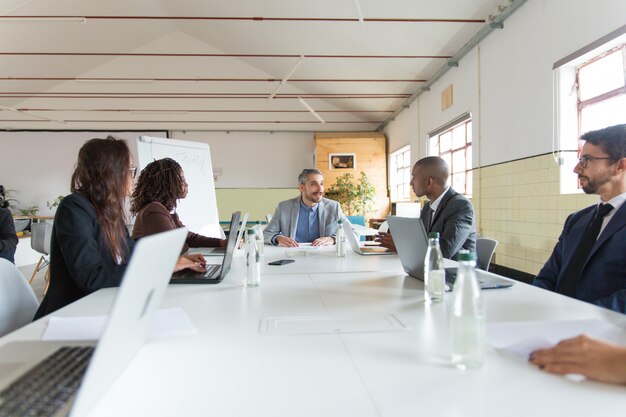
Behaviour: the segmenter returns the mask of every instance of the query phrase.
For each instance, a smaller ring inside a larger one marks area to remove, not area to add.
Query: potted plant
[[[58,195],[54,200],[46,202],[47,207],[51,210],[53,210],[57,207],[58,207],[64,197],[63,195]]]
[[[36,205],[18,209],[21,215],[24,216],[36,216],[39,210],[39,206],[34,206]]]
[[[376,192],[375,188],[369,181],[365,172],[361,171],[357,181],[351,173],[347,173],[337,178],[336,183],[329,187],[326,194],[330,198],[339,202],[343,210],[348,216],[355,215],[361,215],[365,217],[372,209]]]

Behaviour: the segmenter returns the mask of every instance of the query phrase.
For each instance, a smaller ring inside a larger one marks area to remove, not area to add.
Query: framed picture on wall
[[[330,153],[328,157],[329,163],[329,170],[334,170],[349,169],[351,170],[356,169],[356,153],[345,154],[347,153]]]

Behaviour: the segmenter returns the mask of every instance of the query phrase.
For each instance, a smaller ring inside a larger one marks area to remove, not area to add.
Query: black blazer
[[[472,205],[470,201],[462,195],[450,188],[441,201],[433,217],[430,227],[426,232],[440,232],[440,246],[443,257],[456,260],[459,250],[466,249],[475,252],[476,248],[476,235],[474,213]],[[425,204],[424,208],[421,213],[421,218],[426,228],[427,223],[426,213],[430,213],[430,202]]]
[[[97,218],[95,209],[84,195],[76,192],[64,198],[58,208],[55,217],[52,234],[51,247],[50,286],[35,316],[36,319],[55,311],[85,296],[102,288],[119,286],[126,267],[126,264],[118,265],[112,257],[103,235]],[[133,249],[133,242],[124,226],[126,236],[125,255],[127,262]]]
[[[613,216],[600,235],[589,254],[577,283],[577,289],[576,298],[585,301],[626,314],[626,204],[623,204]],[[549,259],[534,280],[533,285],[553,291],[559,286],[571,264],[577,247],[596,214],[597,204],[570,215],[567,219],[560,237]]]
[[[4,258],[14,263],[14,256],[18,242],[18,238],[15,231],[14,221],[10,210],[6,208],[0,208],[0,258]]]

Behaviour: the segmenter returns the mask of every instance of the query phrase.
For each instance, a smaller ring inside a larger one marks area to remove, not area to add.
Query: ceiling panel
[[[508,5],[509,1],[487,0],[392,1],[358,0],[364,23],[360,23],[354,0],[288,0],[268,1],[164,0],[158,1],[4,0],[0,5],[0,128],[75,129],[273,130],[300,130],[323,131],[375,130],[415,92],[488,22],[489,16],[497,14],[499,4]],[[327,123],[321,123],[305,106],[312,108]]]

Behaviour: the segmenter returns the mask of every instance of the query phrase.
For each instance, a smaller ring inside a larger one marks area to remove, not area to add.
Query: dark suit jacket
[[[578,282],[576,298],[626,314],[626,204],[623,204],[613,216],[600,235],[593,248],[584,266]],[[551,256],[534,280],[533,285],[554,291],[564,278],[565,273],[571,263],[573,255],[585,230],[592,221],[595,214],[597,205],[593,205],[570,215],[565,222],[564,228]]]
[[[471,202],[462,195],[450,188],[441,201],[434,215],[430,228],[427,228],[426,232],[439,232],[440,236],[440,246],[443,258],[456,259],[460,249],[466,249],[475,252],[476,248],[476,237],[474,211]],[[430,202],[425,204],[424,208],[421,213],[421,218],[426,228],[427,223],[425,216],[430,213]]]
[[[106,243],[94,208],[85,196],[76,192],[63,199],[57,210],[54,222],[51,243],[50,286],[35,316],[36,319],[59,309],[85,296],[102,288],[118,286],[121,281],[126,265],[117,265],[112,256]],[[133,246],[133,242],[124,226],[126,237],[125,257],[128,262]]]
[[[0,257],[8,260],[14,263],[14,256],[18,242],[18,238],[15,231],[14,221],[10,210],[6,208],[0,208]]]

